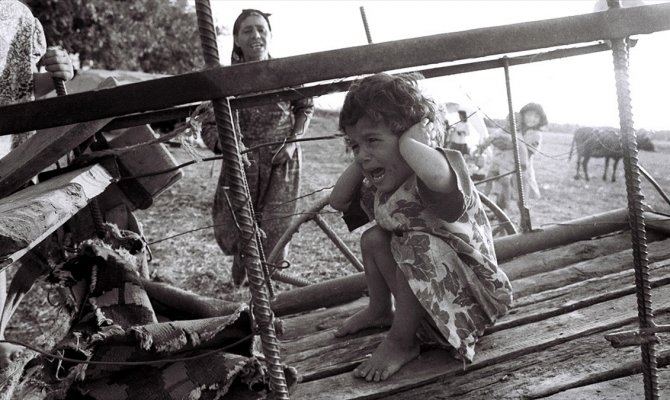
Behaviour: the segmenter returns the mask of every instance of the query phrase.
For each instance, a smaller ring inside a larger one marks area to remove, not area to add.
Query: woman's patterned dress
[[[33,73],[37,72],[37,64],[46,51],[46,41],[42,26],[25,5],[16,0],[0,0],[0,106],[34,100]],[[12,149],[27,139],[28,134],[21,134],[12,136]]]
[[[375,222],[384,229],[392,232],[391,247],[394,258],[429,317],[418,333],[420,340],[429,345],[437,345],[456,350],[456,358],[473,361],[475,344],[486,328],[507,312],[512,303],[512,289],[506,274],[498,267],[489,223],[462,156],[458,151],[442,150],[457,178],[459,191],[448,195],[436,202],[434,192],[431,196],[427,189],[413,175],[392,194],[375,192],[373,209]],[[369,205],[361,204],[364,210],[369,210]]]
[[[257,220],[264,234],[263,247],[268,255],[292,221],[292,217],[295,213],[297,204],[295,200],[299,194],[301,162],[302,158],[301,150],[299,144],[291,160],[281,165],[272,165],[272,157],[282,144],[278,144],[270,147],[262,147],[247,154],[250,164],[245,169],[251,200]],[[244,146],[249,149],[268,142],[282,142],[293,134],[295,115],[306,114],[310,119],[313,112],[313,102],[311,98],[290,102],[282,102],[238,110],[235,119]],[[215,194],[213,209],[213,219],[215,226],[215,236],[220,247],[226,254],[233,255],[240,251],[238,234],[229,204],[229,196],[225,191],[230,178],[222,168]],[[212,136],[218,140],[215,123],[202,125],[203,140],[208,141]]]

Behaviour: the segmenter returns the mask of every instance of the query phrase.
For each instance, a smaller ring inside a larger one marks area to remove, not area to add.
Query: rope
[[[612,51],[617,93],[620,124],[622,136],[623,155],[626,186],[634,263],[639,325],[641,329],[654,328],[653,313],[651,303],[651,287],[649,277],[647,242],[643,206],[644,197],[640,187],[641,180],[638,165],[638,155],[637,140],[633,126],[632,109],[629,81],[629,50],[625,39],[612,40]],[[641,347],[645,394],[646,400],[655,400],[659,399],[658,390],[658,375],[654,332],[652,339],[643,343]],[[607,0],[610,9],[622,7],[619,0]]]
[[[247,242],[240,255],[244,266],[246,267],[253,306],[252,310],[260,331],[263,352],[267,360],[270,379],[270,388],[277,399],[289,399],[289,394],[280,357],[279,348],[272,320],[273,316],[270,306],[270,302],[265,283],[265,277],[260,265],[258,248],[254,237],[255,233],[253,215],[246,194],[248,190],[241,161],[238,142],[235,133],[232,129],[232,122],[230,106],[223,100],[219,99],[212,101],[220,141],[225,158],[223,167],[227,169],[230,179],[230,192],[235,205],[244,204],[237,212],[237,219],[241,227],[240,238],[242,242]],[[210,68],[220,67],[216,36],[216,31],[214,26],[210,4],[208,0],[196,0],[196,12],[200,39],[206,64]]]

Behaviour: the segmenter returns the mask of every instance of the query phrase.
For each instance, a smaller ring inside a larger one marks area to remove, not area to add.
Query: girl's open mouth
[[[382,168],[377,168],[375,169],[370,171],[369,174],[371,179],[374,184],[377,184],[382,181],[385,175],[385,170]]]

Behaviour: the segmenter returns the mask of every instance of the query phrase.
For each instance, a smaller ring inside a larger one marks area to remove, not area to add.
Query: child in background
[[[542,106],[536,103],[528,103],[515,115],[516,127],[519,134],[518,149],[525,193],[531,198],[539,199],[541,195],[536,179],[532,156],[540,150],[542,138],[542,130],[547,124],[547,118]],[[508,115],[506,127],[493,132],[489,138],[480,146],[480,151],[491,145],[492,149],[491,163],[487,176],[490,178],[498,176],[514,170],[515,166],[513,148],[511,120]],[[508,208],[512,199],[517,198],[518,190],[515,175],[508,175],[487,183],[484,193],[489,196],[498,206],[504,210]]]
[[[540,150],[542,139],[542,131],[548,123],[546,115],[541,105],[537,103],[527,103],[520,111],[517,120],[517,125],[518,132],[520,132],[527,149],[528,155],[527,167],[523,174],[524,178],[524,183],[531,198],[539,199],[541,195],[538,184],[536,180],[533,162],[534,158],[534,154]]]
[[[434,147],[436,132],[442,132],[435,104],[420,92],[417,81],[421,76],[417,74],[396,76],[379,74],[366,78],[352,86],[346,97],[340,116],[339,127],[346,135],[355,158],[338,179],[330,198],[332,207],[343,212],[350,230],[367,223],[365,217],[377,223],[361,236],[361,249],[370,299],[368,307],[347,319],[334,335],[341,337],[370,327],[391,326],[387,336],[371,357],[356,368],[353,375],[371,381],[385,380],[418,355],[422,345],[439,346],[449,350],[458,360],[473,361],[475,344],[486,328],[507,312],[513,300],[509,280],[497,264],[490,225],[460,152]]]

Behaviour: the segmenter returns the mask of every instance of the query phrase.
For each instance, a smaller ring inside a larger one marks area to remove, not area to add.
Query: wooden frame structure
[[[98,128],[87,128],[74,140],[61,149],[67,151],[75,147],[106,125],[115,117],[167,108],[200,101],[241,96],[245,99],[255,96],[281,92],[288,88],[379,72],[546,48],[605,40],[622,40],[629,36],[670,29],[670,3],[626,9],[612,9],[607,11],[571,17],[494,27],[364,46],[226,67],[218,67],[199,72],[106,89],[102,92],[87,92],[11,106],[0,107],[0,136],[35,129],[42,129],[78,123],[85,123]],[[48,153],[28,154],[20,168],[0,160],[0,197],[6,196],[18,189],[33,172],[30,168],[35,168],[31,160],[39,159],[48,164],[58,159],[60,154]],[[597,236],[595,232],[566,231],[567,242],[578,240],[578,235]],[[363,397],[370,398],[375,397],[374,390],[367,390]],[[57,145],[45,139],[47,149]],[[36,118],[46,113],[50,118]],[[346,67],[338,62],[347,59]],[[544,242],[536,251],[547,247]],[[0,204],[10,198],[0,198]],[[384,392],[389,394],[399,389]]]

